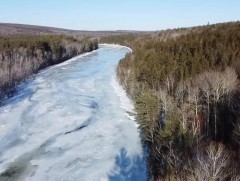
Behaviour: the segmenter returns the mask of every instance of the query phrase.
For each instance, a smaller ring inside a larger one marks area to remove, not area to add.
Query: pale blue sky
[[[0,0],[0,22],[18,23],[27,24],[43,25],[48,26],[82,30],[158,30],[172,28],[184,27],[207,24],[209,21],[210,24],[214,23],[240,20],[240,0],[169,0]]]

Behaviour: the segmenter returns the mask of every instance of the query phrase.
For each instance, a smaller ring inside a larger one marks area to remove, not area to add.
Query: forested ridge
[[[89,52],[98,48],[98,43],[96,40],[87,38],[79,40],[73,37],[62,35],[13,35],[11,36],[4,36],[0,37],[0,99],[7,97],[12,96],[15,90],[15,87],[18,83],[39,70],[51,65],[59,63],[85,52]]]
[[[240,91],[239,87],[240,67],[240,22],[232,22],[221,24],[204,26],[187,29],[178,29],[159,32],[149,35],[121,40],[116,36],[103,40],[109,43],[123,43],[131,47],[134,51],[120,61],[117,72],[120,81],[134,101],[143,141],[148,147],[148,169],[150,178],[156,180],[209,180],[213,181],[240,180],[239,168],[240,120]]]

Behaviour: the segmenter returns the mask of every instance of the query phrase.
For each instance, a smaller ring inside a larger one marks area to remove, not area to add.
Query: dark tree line
[[[120,61],[118,68],[118,76],[120,81],[134,101],[137,112],[144,143],[148,144],[149,152],[148,160],[149,166],[149,176],[155,180],[239,180],[239,170],[240,126],[240,93],[239,89],[240,63],[240,22],[235,22],[188,29],[169,30],[166,32],[160,32],[151,36],[144,36],[123,41],[131,46],[133,52]],[[165,33],[168,38],[163,38]]]
[[[125,35],[117,35],[107,36],[100,39],[100,42],[103,43],[115,44],[119,44],[127,46],[131,46],[131,42],[133,42],[135,40],[139,37],[137,34],[127,34]]]
[[[98,47],[98,42],[94,40],[87,39],[83,39],[79,40],[72,37],[61,35],[43,35],[39,36],[35,35],[29,36],[25,36],[8,36],[0,37],[0,99],[11,96],[15,90],[15,85],[27,78],[29,76],[41,69],[64,61],[74,56],[97,49]]]

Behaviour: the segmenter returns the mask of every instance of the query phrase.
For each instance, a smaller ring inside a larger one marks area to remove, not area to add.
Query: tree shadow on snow
[[[109,180],[114,181],[145,181],[147,180],[146,165],[145,161],[144,156],[141,157],[138,155],[131,157],[128,156],[127,151],[123,148],[122,148],[119,155],[116,157],[115,168],[113,172],[109,175]]]

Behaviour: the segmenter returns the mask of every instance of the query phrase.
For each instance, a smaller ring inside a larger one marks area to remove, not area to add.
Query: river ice
[[[141,143],[138,129],[133,117],[127,114],[128,111],[133,111],[133,105],[116,79],[115,70],[117,64],[125,55],[130,50],[125,47],[106,45],[101,45],[99,50],[72,59],[56,66],[46,69],[19,86],[19,92],[17,95],[5,102],[4,106],[0,108],[0,174],[1,172],[0,180],[53,181],[103,181],[107,180],[120,181],[135,180],[137,181],[146,180],[146,171],[143,150]]]

